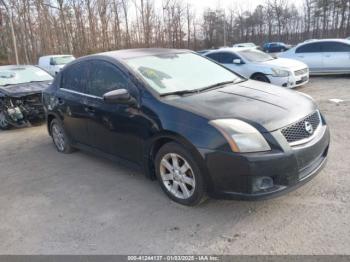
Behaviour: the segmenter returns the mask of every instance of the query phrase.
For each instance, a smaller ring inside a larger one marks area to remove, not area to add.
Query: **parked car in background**
[[[269,53],[283,52],[291,48],[291,46],[281,42],[272,42],[270,43],[265,43],[263,46],[263,51]]]
[[[234,44],[233,47],[238,48],[246,48],[259,49],[259,46],[255,45],[257,44],[251,43],[236,43],[238,44]]]
[[[271,83],[279,86],[291,88],[306,84],[309,80],[309,74],[307,65],[296,60],[275,58],[261,51],[248,48],[229,48],[225,49],[220,49],[206,53],[205,56],[214,60],[220,63],[231,70],[247,78],[259,81]]]
[[[325,164],[330,140],[328,128],[324,119],[313,100],[304,94],[263,83],[245,79],[224,67],[191,51],[166,49],[135,49],[109,52],[80,58],[61,70],[50,87],[44,91],[43,99],[47,114],[47,126],[58,152],[69,153],[76,147],[130,163],[144,170],[150,178],[156,177],[165,193],[173,200],[184,205],[194,205],[200,203],[206,196],[249,199],[264,198],[288,191],[301,185],[316,175]]]
[[[315,40],[302,43],[294,47],[289,50],[278,55],[277,57],[294,59],[298,60],[307,64],[310,70],[310,74],[345,74],[350,73],[350,41],[343,39],[323,39],[319,40]]]
[[[42,101],[42,91],[52,82],[53,77],[45,71],[36,66],[24,65],[26,66],[18,65],[11,65],[7,66],[0,66],[0,129],[6,129],[12,126],[17,127],[21,127],[29,125],[31,120],[43,120],[45,116]]]
[[[50,55],[46,56],[43,56],[39,58],[38,65],[41,68],[47,71],[52,75],[54,76],[55,75],[68,63],[76,59],[75,58],[75,57],[71,55]]]
[[[304,40],[304,43],[311,42],[316,40],[318,39],[308,39]]]

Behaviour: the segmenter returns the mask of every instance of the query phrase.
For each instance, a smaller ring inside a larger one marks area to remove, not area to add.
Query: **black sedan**
[[[47,72],[35,66],[27,65],[10,65],[8,66],[0,66],[0,129],[7,129],[12,126],[15,127],[21,127],[30,125],[31,121],[44,120],[45,116],[44,109],[42,103],[42,90],[48,87],[53,79]]]
[[[281,42],[272,42],[270,43],[265,43],[263,46],[263,51],[267,52],[268,53],[283,52],[290,49],[291,47],[291,46]]]
[[[291,190],[311,179],[323,167],[326,160],[330,138],[326,122],[311,97],[301,93],[244,78],[206,58],[187,50],[151,49],[136,49],[108,52],[80,58],[66,66],[56,77],[52,85],[44,91],[44,104],[47,115],[48,130],[58,151],[68,153],[77,148],[94,152],[125,163],[131,163],[136,167],[143,169],[149,178],[157,178],[164,192],[174,201],[187,205],[199,204],[207,196],[213,197],[246,199],[265,198]]]

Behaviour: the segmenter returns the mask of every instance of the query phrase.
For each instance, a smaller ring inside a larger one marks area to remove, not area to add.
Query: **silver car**
[[[307,65],[299,61],[291,59],[275,58],[270,55],[258,50],[249,48],[223,48],[206,53],[203,55],[221,64],[231,70],[247,78],[259,81],[266,82],[276,85],[289,88],[293,88],[301,85],[305,85],[309,80],[309,74]]]
[[[350,73],[350,41],[346,39],[322,39],[320,40],[312,40],[304,42],[289,50],[285,52],[278,55],[279,57],[296,59],[303,62],[309,66],[310,74],[314,75],[319,74],[345,74]]]

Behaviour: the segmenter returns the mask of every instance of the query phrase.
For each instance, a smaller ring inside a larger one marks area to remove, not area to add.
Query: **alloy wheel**
[[[52,131],[51,129],[53,140],[56,146],[59,151],[63,152],[65,148],[65,140],[63,131],[61,127],[57,124],[53,124],[52,127]]]
[[[195,190],[196,183],[194,174],[192,169],[188,162],[184,158],[177,154],[173,153],[169,153],[164,155],[160,163],[160,173],[162,182],[167,190],[174,196],[181,199],[186,199],[190,198],[193,194]]]

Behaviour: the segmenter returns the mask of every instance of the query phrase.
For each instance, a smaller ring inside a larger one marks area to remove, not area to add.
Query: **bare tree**
[[[230,45],[237,42],[245,41],[254,42],[258,44],[268,41],[284,41],[294,44],[308,38],[329,37],[346,37],[350,35],[350,0],[303,0],[303,6],[297,8],[290,0],[269,0],[264,4],[259,5],[253,10],[247,10],[238,5],[229,9],[206,9],[200,14],[189,4],[189,0],[162,0],[161,6],[157,6],[153,0],[0,0],[0,63],[16,63],[16,54],[20,63],[36,63],[39,56],[48,54],[61,53],[72,53],[79,56],[106,50],[135,47],[164,47],[201,49],[221,46],[226,42]]]

